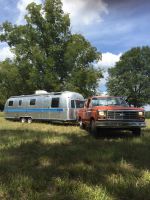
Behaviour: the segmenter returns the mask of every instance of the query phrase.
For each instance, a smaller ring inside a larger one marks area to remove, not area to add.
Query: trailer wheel
[[[136,129],[132,129],[132,134],[135,136],[141,136],[141,129],[139,128],[134,128]]]
[[[21,123],[25,123],[26,122],[26,118],[22,117],[23,118],[20,118]]]
[[[32,118],[28,118],[27,121],[27,123],[30,123],[28,124],[32,123]]]
[[[95,124],[95,120],[91,120],[90,125],[90,134],[94,136],[94,137],[98,137],[98,130]]]

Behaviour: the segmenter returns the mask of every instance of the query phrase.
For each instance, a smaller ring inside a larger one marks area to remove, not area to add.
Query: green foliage
[[[108,90],[111,95],[113,95],[126,96],[129,103],[130,104],[132,104],[137,107],[150,103],[150,47],[136,47],[138,48],[134,48],[127,52],[122,55],[120,60],[116,65],[114,68],[109,69],[109,76],[107,84]]]
[[[146,111],[148,112],[145,112],[145,115],[146,119],[150,119],[150,111]]]
[[[71,90],[82,93],[85,97],[95,94],[96,89],[98,85],[98,80],[102,77],[102,73],[100,69],[95,69],[93,66],[93,61],[96,61],[101,58],[101,54],[96,51],[96,48],[92,47],[91,44],[81,35],[75,34],[71,36],[69,41],[68,41],[66,50],[65,55],[65,65],[66,67],[67,65],[70,70],[68,74],[68,76],[66,84],[66,89]]]
[[[66,84],[66,88],[69,90],[79,92],[85,96],[86,97],[90,96],[95,94],[95,91],[98,86],[98,82],[94,81],[102,77],[101,70],[97,70],[92,68],[81,68],[74,70],[72,73],[72,77],[70,77],[70,81]]]
[[[0,63],[0,110],[3,110],[3,106],[7,98],[12,95],[17,95],[18,90],[19,91],[21,92],[22,87],[21,89],[20,85],[21,79],[20,75],[18,71],[18,69],[10,60],[6,60],[6,61]]]
[[[60,0],[46,0],[43,5],[37,5],[36,3],[32,3],[27,6],[27,15],[25,16],[26,24],[22,25],[13,25],[8,22],[4,22],[1,27],[0,41],[7,43],[15,55],[12,65],[16,68],[20,82],[20,86],[21,90],[14,86],[11,94],[28,94],[33,92],[38,89],[44,89],[48,91],[56,91],[69,89],[80,92],[87,96],[95,92],[98,81],[102,76],[101,71],[93,69],[93,63],[97,61],[100,57],[100,53],[97,52],[96,48],[92,47],[90,43],[81,35],[71,34],[70,29],[70,22],[69,15],[64,13],[62,9],[62,4]],[[85,72],[85,80],[81,89],[80,88]],[[7,90],[11,90],[7,86]],[[0,83],[0,88],[2,87]]]

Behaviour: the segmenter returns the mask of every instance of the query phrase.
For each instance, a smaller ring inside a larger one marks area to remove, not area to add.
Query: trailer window
[[[13,101],[9,101],[8,106],[13,106]]]
[[[36,103],[36,99],[31,99],[30,101],[30,105],[35,105]]]
[[[71,108],[75,108],[75,101],[73,100],[71,100]]]
[[[77,100],[76,101],[76,108],[83,108],[84,106],[85,101]]]
[[[19,100],[19,106],[23,105],[22,104],[22,100]]]
[[[52,100],[51,107],[54,108],[58,108],[59,106],[59,98],[52,98]]]

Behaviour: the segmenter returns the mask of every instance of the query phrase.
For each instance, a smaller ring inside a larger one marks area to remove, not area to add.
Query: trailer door
[[[75,120],[77,120],[77,110],[84,107],[84,101],[82,100],[71,100],[71,106],[70,119]]]
[[[45,120],[49,120],[50,119],[50,115],[51,103],[51,97],[44,97],[43,100],[42,104],[43,103],[42,109],[43,107],[42,112],[42,119]]]
[[[60,97],[52,97],[51,103],[51,107],[50,118],[53,120],[60,120],[61,118],[61,114],[63,111],[62,107],[61,109],[60,106]]]

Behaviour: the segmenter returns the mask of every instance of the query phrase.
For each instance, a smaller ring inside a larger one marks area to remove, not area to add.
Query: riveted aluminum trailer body
[[[20,120],[22,118],[30,118],[33,120],[57,121],[76,121],[77,117],[76,113],[78,108],[82,108],[84,104],[84,99],[82,95],[78,93],[67,91],[63,92],[58,92],[42,94],[25,95],[19,96],[10,97],[6,102],[4,111],[5,113],[5,118],[8,119]]]

